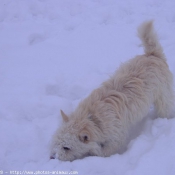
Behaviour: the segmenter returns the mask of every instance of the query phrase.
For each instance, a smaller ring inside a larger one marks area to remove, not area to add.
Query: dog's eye
[[[80,132],[79,139],[80,141],[84,143],[88,143],[90,140],[89,135],[88,137],[88,133],[86,133],[82,132],[81,134]]]
[[[87,142],[88,140],[88,136],[85,135],[83,138],[84,142]]]
[[[87,135],[82,135],[84,136],[80,136],[80,140],[85,143],[86,143],[90,140],[89,139]]]
[[[63,147],[63,148],[65,151],[69,151],[71,149],[67,147]]]

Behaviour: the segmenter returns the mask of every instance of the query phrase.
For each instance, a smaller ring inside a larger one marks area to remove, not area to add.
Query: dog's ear
[[[84,143],[88,143],[90,139],[90,134],[86,131],[82,131],[79,135],[79,137],[80,141]]]
[[[60,110],[62,118],[64,122],[68,122],[69,121],[69,117],[61,110]]]

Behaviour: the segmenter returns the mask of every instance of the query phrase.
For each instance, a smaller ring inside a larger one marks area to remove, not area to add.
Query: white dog
[[[57,158],[64,161],[71,161],[82,158],[86,156],[100,156],[105,157],[120,152],[126,140],[128,133],[128,127],[140,120],[148,114],[151,105],[154,104],[158,116],[163,117],[170,117],[174,103],[173,82],[173,77],[166,62],[166,59],[153,27],[153,21],[149,21],[143,23],[138,29],[138,35],[141,40],[144,47],[145,53],[144,55],[139,55],[122,65],[111,78],[102,84],[99,88],[94,90],[87,98],[82,101],[73,113],[69,117],[61,110],[61,114],[64,121],[63,125],[56,132],[53,137],[51,152],[50,158]]]

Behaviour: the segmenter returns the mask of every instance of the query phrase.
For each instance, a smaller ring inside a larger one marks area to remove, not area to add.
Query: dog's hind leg
[[[154,105],[156,112],[158,116],[158,117],[165,118],[169,118],[173,117],[174,105],[174,95],[173,86],[171,85],[164,85],[164,87],[159,88],[159,92],[157,92],[157,94],[155,98]]]

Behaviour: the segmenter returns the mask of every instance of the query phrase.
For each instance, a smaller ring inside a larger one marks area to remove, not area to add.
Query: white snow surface
[[[148,115],[146,119],[135,127],[131,133],[131,138],[126,151],[122,155],[116,154],[106,158],[98,157],[89,157],[71,162],[65,162],[55,159],[49,160],[49,147],[52,136],[54,132],[61,124],[60,109],[64,110],[69,115],[75,108],[78,103],[110,76],[122,63],[134,57],[135,55],[143,53],[143,49],[140,45],[140,41],[137,37],[137,26],[145,20],[154,19],[155,23],[155,27],[157,31],[171,70],[175,76],[175,0],[122,0],[11,0],[0,0],[0,173],[8,174],[19,171],[29,171],[40,174],[56,171],[61,174],[72,173],[76,173],[84,175],[175,175],[175,118],[169,119],[164,119],[160,118],[152,119],[152,112]]]

